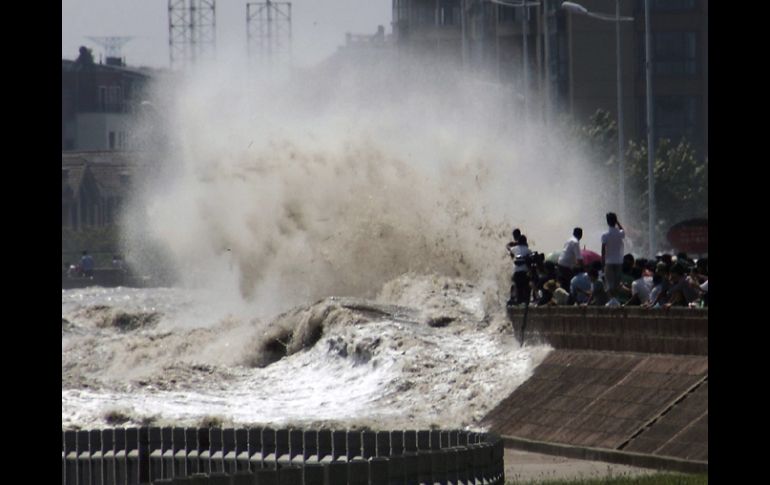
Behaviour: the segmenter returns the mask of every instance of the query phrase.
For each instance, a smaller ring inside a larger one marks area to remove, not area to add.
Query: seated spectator
[[[631,285],[634,279],[632,274],[632,270],[635,265],[635,257],[629,253],[624,255],[620,278],[620,285],[616,297],[618,301],[622,304],[629,300],[631,296]]]
[[[546,305],[550,300],[553,294],[552,290],[548,290],[545,286],[549,281],[557,279],[556,265],[550,261],[545,261],[542,266],[542,271],[538,273],[537,289],[539,293],[539,297],[537,301],[537,305]]]
[[[672,268],[669,278],[671,285],[669,292],[670,296],[668,302],[663,306],[667,308],[673,306],[688,306],[698,298],[698,292],[687,280],[686,275],[686,269],[683,265],[675,264]]]
[[[675,262],[676,263],[680,264],[683,266],[688,270],[694,266],[694,262],[690,259],[688,257],[686,253],[684,252],[680,252],[676,255]]]
[[[590,306],[596,305],[597,306],[603,306],[608,303],[609,299],[603,280],[600,277],[598,269],[596,267],[592,266],[588,273],[590,279],[592,283],[591,295],[587,303]]]
[[[652,283],[652,287],[649,294],[649,298],[647,302],[643,302],[641,306],[646,307],[657,308],[662,304],[658,302],[662,301],[665,302],[665,289],[663,285],[664,278],[661,273],[656,272],[653,276]]]
[[[552,295],[552,296],[546,305],[558,305],[560,306],[569,305],[570,296],[568,292],[560,286],[557,280],[553,279],[546,283],[545,287]]]
[[[657,308],[662,306],[667,303],[670,297],[670,293],[669,266],[662,260],[656,264],[656,275],[659,275],[659,280],[653,280],[653,290],[656,286],[660,286],[660,289],[656,292],[654,298],[651,294],[650,306]]]
[[[570,301],[579,304],[586,304],[591,296],[592,283],[588,273],[584,271],[582,265],[578,265],[576,268],[576,273],[570,282]]]
[[[700,285],[701,295],[701,299],[703,307],[708,307],[708,280],[707,280],[702,284]]]
[[[649,301],[651,288],[649,287],[647,282],[644,278],[642,268],[638,267],[633,267],[632,272],[634,279],[631,286],[631,298],[624,304],[627,306],[639,306]]]
[[[695,265],[698,270],[698,273],[707,280],[708,278],[708,259],[706,258],[702,258],[697,260]]]

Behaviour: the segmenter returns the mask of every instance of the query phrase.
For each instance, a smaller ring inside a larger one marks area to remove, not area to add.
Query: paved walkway
[[[525,483],[542,480],[597,478],[612,476],[632,476],[656,473],[655,470],[601,462],[581,460],[522,451],[506,448],[504,458],[506,483]]]

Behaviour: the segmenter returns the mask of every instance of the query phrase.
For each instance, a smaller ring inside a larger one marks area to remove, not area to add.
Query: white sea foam
[[[200,291],[143,289],[73,290],[63,291],[63,315],[78,332],[63,331],[62,423],[68,427],[104,426],[110,413],[124,413],[131,423],[154,422],[190,425],[214,417],[226,423],[293,425],[327,423],[385,428],[403,426],[471,426],[526,378],[550,350],[546,347],[520,347],[512,337],[503,319],[493,319],[481,305],[485,298],[481,290],[465,282],[444,277],[400,277],[400,298],[385,303],[402,305],[406,299],[416,303],[423,294],[421,308],[393,307],[357,299],[355,305],[333,300],[318,303],[339,309],[337,314],[327,313],[319,340],[262,368],[246,365],[273,322],[248,321],[231,315],[191,328],[174,320],[187,316],[202,299]],[[104,324],[104,313],[115,315],[123,309],[136,316],[136,300],[152,300],[156,291],[163,296],[162,314],[155,325],[129,329]],[[446,326],[431,327],[428,318],[440,314],[452,320]],[[383,313],[382,308],[398,308],[405,313]],[[88,302],[81,305],[72,304],[80,299]]]

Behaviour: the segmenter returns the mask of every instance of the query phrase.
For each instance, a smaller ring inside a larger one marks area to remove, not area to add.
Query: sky
[[[168,0],[62,0],[62,59],[76,59],[81,44],[91,48],[97,61],[103,51],[99,44],[87,37],[126,36],[134,37],[122,47],[122,54],[129,66],[169,67],[168,26]],[[383,25],[387,33],[391,33],[392,0],[291,0],[292,10],[293,62],[298,66],[310,66],[328,57],[345,41],[345,32],[360,33],[376,33],[378,25]],[[220,0],[216,2],[217,51],[245,52],[246,40],[246,4],[258,0]]]

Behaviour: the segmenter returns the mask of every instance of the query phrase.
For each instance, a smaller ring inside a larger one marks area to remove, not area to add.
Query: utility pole
[[[187,68],[202,60],[211,60],[215,57],[216,43],[216,9],[215,0],[168,0],[169,24],[169,51],[171,68]]]
[[[618,118],[617,126],[618,132],[618,150],[619,172],[619,212],[622,220],[626,220],[625,171],[625,157],[624,122],[623,105],[622,82],[621,47],[621,43],[620,0],[616,0],[616,19],[615,23],[616,29],[616,63],[617,69],[616,73],[617,77],[617,96]]]
[[[654,168],[655,153],[654,140],[653,105],[652,80],[652,64],[651,25],[650,9],[649,0],[645,0],[644,4],[645,18],[645,58],[646,80],[646,107],[648,163],[648,180],[649,246],[650,257],[654,257],[656,250],[656,237],[655,233],[656,223],[655,191]]]
[[[550,45],[549,22],[549,0],[543,0],[543,28],[544,60],[544,73],[545,77],[544,90],[545,115],[544,117],[546,126],[549,126],[551,121],[551,112],[552,108],[551,93],[550,57]]]
[[[277,60],[289,64],[291,60],[291,41],[292,37],[291,14],[292,4],[288,2],[276,2],[267,0],[263,2],[247,3],[247,42],[248,54],[251,61],[257,61],[263,64],[273,65]]]

